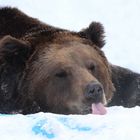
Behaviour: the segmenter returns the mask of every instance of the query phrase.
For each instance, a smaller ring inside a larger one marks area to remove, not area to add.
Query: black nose
[[[92,99],[95,103],[97,102],[101,102],[103,97],[103,90],[102,85],[98,82],[90,82],[86,87],[86,89],[85,94],[86,98]]]

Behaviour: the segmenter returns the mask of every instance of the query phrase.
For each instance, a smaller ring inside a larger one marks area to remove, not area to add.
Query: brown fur
[[[83,40],[77,37],[63,35],[63,39],[60,34],[58,40],[56,36],[55,41],[50,44],[45,44],[41,47],[45,46],[45,50],[40,48],[36,55],[38,58],[38,62],[31,60],[31,66],[29,70],[29,75],[28,79],[31,79],[28,84],[30,93],[34,93],[37,97],[35,98],[38,99],[40,103],[42,109],[44,106],[44,110],[57,113],[63,113],[65,108],[65,113],[89,113],[85,112],[84,108],[88,108],[89,101],[84,97],[84,92],[86,85],[92,81],[98,81],[102,83],[106,94],[106,98],[109,102],[112,96],[113,88],[110,77],[110,74],[107,62],[104,57],[101,56],[96,49],[91,48],[88,44],[83,44]],[[68,74],[68,79],[55,78],[55,73],[58,73],[65,70]],[[96,62],[98,66],[95,72],[95,77],[88,67],[90,67],[90,63],[94,63],[92,62]],[[73,107],[69,111],[69,105]],[[44,92],[44,96],[39,96]],[[46,48],[47,45],[50,49]],[[73,110],[74,107],[74,112]]]
[[[108,102],[112,99],[114,88],[111,79],[110,67],[104,53],[100,49],[104,43],[103,39],[104,33],[102,25],[98,23],[92,23],[88,28],[78,32],[73,32],[53,27],[45,24],[35,19],[31,18],[14,8],[4,8],[0,10],[0,20],[2,21],[0,24],[0,34],[1,38],[0,43],[0,60],[1,64],[0,69],[1,76],[0,81],[1,89],[0,94],[1,98],[0,109],[1,113],[8,113],[15,111],[26,114],[41,111],[67,114],[71,113],[84,114],[91,112],[91,104],[95,101],[92,99],[85,98],[85,90],[87,85],[91,82],[95,81],[101,84],[104,90],[104,93],[99,101],[103,103]]]

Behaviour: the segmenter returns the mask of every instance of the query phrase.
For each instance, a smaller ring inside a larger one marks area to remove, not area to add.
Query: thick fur
[[[134,72],[125,68],[119,67],[120,66],[111,65],[112,73],[112,80],[115,86],[116,90],[113,97],[111,101],[108,105],[111,106],[117,105],[120,106],[129,107],[133,107],[137,105],[140,106],[140,74]]]
[[[1,31],[0,35],[2,36],[6,35],[10,35],[14,37],[19,38],[25,35],[27,31],[28,31],[32,28],[39,27],[37,26],[42,26],[43,28],[43,23],[40,22],[36,19],[29,17],[20,11],[15,8],[11,8],[5,7],[0,9],[0,21],[1,19],[0,26],[0,31]]]
[[[105,44],[104,36],[105,38],[104,34],[104,30],[103,26],[99,23],[98,22],[94,22],[90,24],[88,28],[82,30],[80,33],[81,36],[87,38],[91,40],[98,46],[100,47],[98,48],[102,48]]]
[[[103,88],[104,88],[106,101],[112,105],[122,105],[128,107],[136,105],[140,105],[138,101],[140,99],[139,92],[139,88],[137,88],[137,81],[139,74],[131,72],[132,76],[128,74],[129,70],[110,65],[101,49],[105,43],[104,38],[104,30],[102,24],[95,22],[91,23],[88,27],[79,32],[74,32],[54,27],[43,23],[38,20],[28,16],[15,8],[0,8],[0,76],[0,113],[14,113],[16,112],[25,114],[38,112],[39,111],[67,114],[71,113],[76,114],[74,113],[82,114],[89,113],[90,109],[87,110],[87,105],[91,104],[92,99],[88,100],[84,98],[84,89],[88,83],[95,80],[101,83]],[[62,80],[56,83],[56,78],[51,79],[50,76],[54,70],[57,71],[54,77],[66,77],[67,75],[63,69],[69,70],[69,65],[71,65],[73,75],[76,75],[68,82],[63,82]],[[97,71],[94,67],[95,64],[86,63],[90,66],[81,70],[79,66],[87,59],[86,57],[94,58],[97,62],[101,62],[97,68]],[[57,61],[63,62],[62,68],[58,65]],[[137,96],[131,101],[129,100],[130,96]],[[62,49],[61,56],[57,52]],[[70,62],[74,60],[76,65]],[[67,57],[71,54],[74,57]],[[128,94],[126,96],[125,92],[126,90]],[[102,96],[101,102],[104,100]],[[131,78],[134,82],[128,79]],[[66,88],[63,88],[64,84]],[[121,101],[123,98],[123,104]],[[115,92],[113,97],[114,90]]]

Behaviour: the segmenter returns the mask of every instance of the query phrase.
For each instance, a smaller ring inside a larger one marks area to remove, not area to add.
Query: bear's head
[[[103,105],[109,102],[112,96],[114,89],[111,79],[111,74],[109,64],[104,54],[101,49],[104,44],[104,31],[102,25],[99,23],[93,22],[89,27],[79,32],[72,32],[65,30],[57,29],[53,28],[49,30],[47,29],[40,30],[27,35],[23,38],[19,40],[11,37],[7,36],[1,39],[0,47],[4,46],[1,52],[1,57],[5,58],[7,64],[17,69],[19,78],[17,79],[21,82],[17,82],[17,88],[19,95],[20,100],[22,105],[26,108],[31,104],[35,104],[39,107],[41,111],[57,113],[68,114],[85,114],[89,113],[94,112],[98,114],[103,114],[104,110]],[[29,113],[33,111],[26,111]]]

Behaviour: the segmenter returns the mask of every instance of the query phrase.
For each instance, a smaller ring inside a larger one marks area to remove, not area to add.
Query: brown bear
[[[15,8],[4,7],[0,9],[0,83],[0,113],[19,113],[26,114],[39,112],[39,111],[63,114],[86,114],[90,113],[97,114],[105,114],[106,112],[104,105],[124,105],[119,102],[123,99],[117,96],[121,94],[125,97],[123,103],[127,97],[127,93],[122,93],[122,91],[126,91],[133,96],[133,88],[135,91],[135,81],[131,86],[132,80],[128,76],[126,68],[123,73],[122,68],[111,65],[107,60],[101,48],[104,46],[104,30],[102,24],[95,22],[91,23],[88,28],[84,29],[79,32],[75,32],[54,27],[41,22],[38,20],[30,17]],[[134,74],[136,77],[132,77],[134,82],[140,74]],[[131,93],[125,88],[129,88],[132,87]],[[119,75],[121,81],[117,80]],[[136,93],[139,94],[139,88]],[[123,80],[124,84],[120,85]],[[124,83],[126,79],[127,84]],[[134,104],[137,105],[136,101]]]

